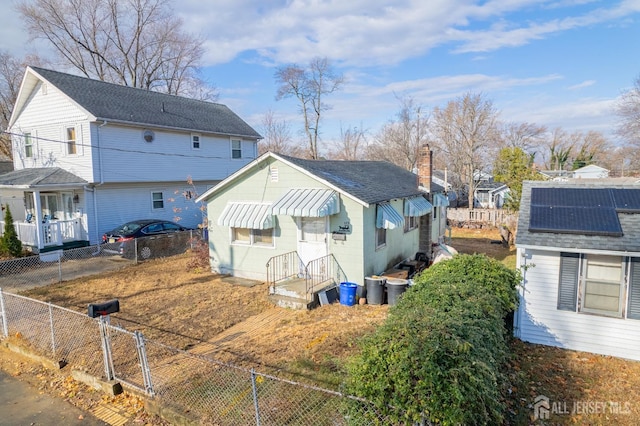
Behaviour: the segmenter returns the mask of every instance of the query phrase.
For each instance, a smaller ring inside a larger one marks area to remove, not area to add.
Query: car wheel
[[[142,247],[140,251],[140,257],[145,260],[150,258],[152,253],[151,252],[151,248],[147,246],[143,247]]]

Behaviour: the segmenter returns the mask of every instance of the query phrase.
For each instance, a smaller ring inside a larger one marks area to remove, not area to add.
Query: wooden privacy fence
[[[477,208],[473,209],[463,208],[447,208],[447,218],[451,226],[463,226],[466,224],[486,224],[496,227],[508,223],[515,223],[517,220],[517,215],[509,212],[503,209],[483,209]]]

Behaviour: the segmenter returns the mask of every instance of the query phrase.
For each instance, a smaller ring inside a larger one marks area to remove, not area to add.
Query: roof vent
[[[143,137],[146,142],[150,143],[154,141],[155,137],[155,135],[153,131],[151,130],[145,130],[143,134]]]

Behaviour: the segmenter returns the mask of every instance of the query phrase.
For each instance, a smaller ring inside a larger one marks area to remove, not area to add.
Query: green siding
[[[246,201],[261,202],[274,202],[291,188],[326,188],[321,182],[292,167],[275,159],[268,159],[237,178],[225,188],[215,193],[208,201],[209,236],[212,267],[213,271],[262,280],[266,279],[266,264],[271,257],[288,252],[297,250],[298,229],[295,218],[287,216],[277,216],[275,222],[275,248],[231,245],[231,235],[229,227],[217,225],[218,218],[228,202]],[[339,262],[349,281],[364,285],[364,277],[384,270],[395,263],[413,256],[418,250],[418,229],[405,234],[402,229],[389,230],[387,234],[387,246],[379,250],[375,250],[375,204],[367,209],[347,196],[341,194],[341,212],[330,217],[328,240],[328,250]],[[331,239],[331,233],[348,224],[351,228],[344,242]],[[277,168],[278,182],[271,181],[270,165]],[[402,213],[402,200],[394,200],[391,204]]]

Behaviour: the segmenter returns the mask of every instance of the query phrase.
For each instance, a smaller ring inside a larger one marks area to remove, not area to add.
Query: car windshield
[[[141,224],[135,222],[131,222],[123,225],[115,230],[114,229],[114,234],[125,235],[129,235],[133,234],[139,230],[142,226]]]

